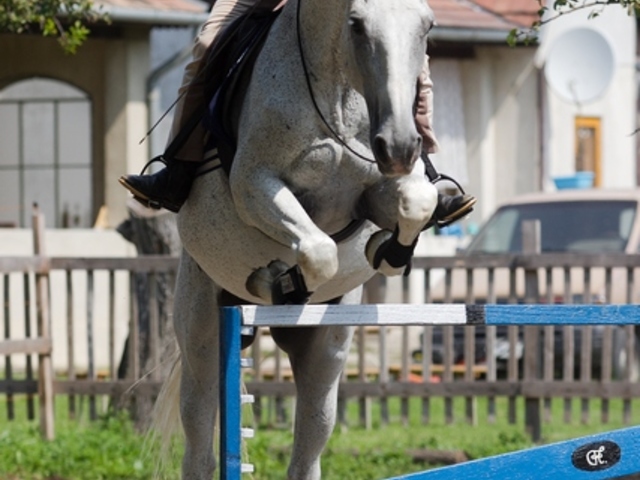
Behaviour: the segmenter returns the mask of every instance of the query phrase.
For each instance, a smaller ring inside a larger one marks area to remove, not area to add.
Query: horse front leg
[[[296,403],[293,450],[287,474],[287,480],[319,480],[321,476],[321,455],[334,429],[337,413],[337,397],[340,378],[347,358],[353,335],[353,326],[332,326],[330,327],[295,328],[272,328],[272,335],[277,345],[289,355],[296,387],[297,399]],[[360,287],[341,298],[340,304],[359,304],[362,294],[362,288]]]
[[[218,347],[219,325],[218,288],[187,253],[183,250],[178,276],[175,302],[174,327],[181,353],[180,413],[185,437],[185,451],[182,464],[182,478],[186,480],[211,480],[216,467],[216,462],[213,452],[213,437],[218,404]]]
[[[268,170],[256,168],[242,175],[231,175],[230,184],[235,206],[240,217],[245,223],[258,229],[277,242],[293,250],[296,256],[296,264],[300,270],[302,282],[308,294],[314,292],[318,287],[334,277],[338,269],[338,251],[336,243],[314,223],[291,190],[275,173]],[[279,263],[268,268],[254,279],[250,278],[247,287],[254,294],[268,301],[272,300],[264,288],[265,279],[270,283],[272,275],[278,276],[282,269]]]
[[[406,271],[420,234],[436,209],[438,197],[436,188],[424,175],[422,162],[419,162],[411,175],[390,179],[386,179],[366,191],[363,197],[363,210],[368,219],[383,229],[371,236],[366,248],[366,256],[373,268],[388,276],[397,275]]]

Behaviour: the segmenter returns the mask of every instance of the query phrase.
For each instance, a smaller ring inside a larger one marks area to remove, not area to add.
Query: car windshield
[[[541,247],[543,252],[624,252],[627,244],[636,212],[637,204],[632,201],[568,201],[512,205],[499,208],[466,249],[466,253],[516,253],[522,251],[521,221],[540,219],[541,229]]]

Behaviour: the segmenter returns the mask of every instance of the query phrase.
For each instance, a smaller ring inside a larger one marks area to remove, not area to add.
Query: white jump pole
[[[480,305],[446,304],[411,305],[378,304],[370,305],[241,306],[223,308],[221,319],[220,350],[221,446],[221,480],[239,480],[243,471],[252,471],[252,466],[241,463],[241,416],[240,407],[243,400],[240,389],[240,371],[241,367],[240,340],[242,326],[265,327],[279,326],[298,327],[340,325],[364,326],[505,325],[615,325],[640,324],[640,305]],[[483,459],[454,466],[397,477],[393,480],[450,480],[460,478],[503,480],[538,480],[542,478],[553,480],[586,480],[609,479],[640,471],[640,426],[619,430]]]

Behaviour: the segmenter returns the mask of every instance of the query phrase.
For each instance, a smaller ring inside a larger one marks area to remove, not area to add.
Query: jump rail
[[[242,473],[254,471],[252,465],[241,463],[241,438],[251,436],[253,431],[241,428],[241,404],[252,402],[251,395],[241,395],[241,368],[249,365],[248,359],[241,359],[240,342],[242,327],[290,327],[344,325],[363,326],[496,325],[611,325],[640,324],[640,305],[474,305],[452,304],[406,305],[381,304],[349,306],[330,305],[282,306],[244,306],[223,308],[220,339],[221,455],[221,480],[239,480]],[[396,477],[391,480],[450,480],[456,478],[538,480],[541,475],[550,480],[611,479],[640,471],[640,427],[632,427],[483,459],[443,468]]]

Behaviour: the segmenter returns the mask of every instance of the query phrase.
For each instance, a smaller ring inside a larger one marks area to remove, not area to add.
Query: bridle
[[[298,0],[296,16],[296,28],[298,48],[300,57],[309,94],[316,112],[332,136],[336,140],[355,156],[370,163],[376,163],[375,159],[370,158],[363,155],[351,148],[347,143],[333,128],[325,118],[320,109],[315,98],[307,64],[305,58],[302,44],[300,24],[300,7],[302,0]],[[461,192],[465,193],[464,189],[456,180],[449,176],[436,171],[428,156],[421,156],[426,168],[426,174],[430,181],[434,184],[444,180],[454,183]]]
[[[350,152],[357,157],[370,163],[376,163],[376,160],[368,157],[356,151],[351,147],[347,143],[334,129],[329,123],[321,111],[315,97],[307,64],[305,59],[301,36],[301,30],[300,9],[302,0],[298,0],[296,16],[296,28],[298,48],[300,57],[309,94],[315,110],[321,120],[330,133],[332,137],[336,140]]]

